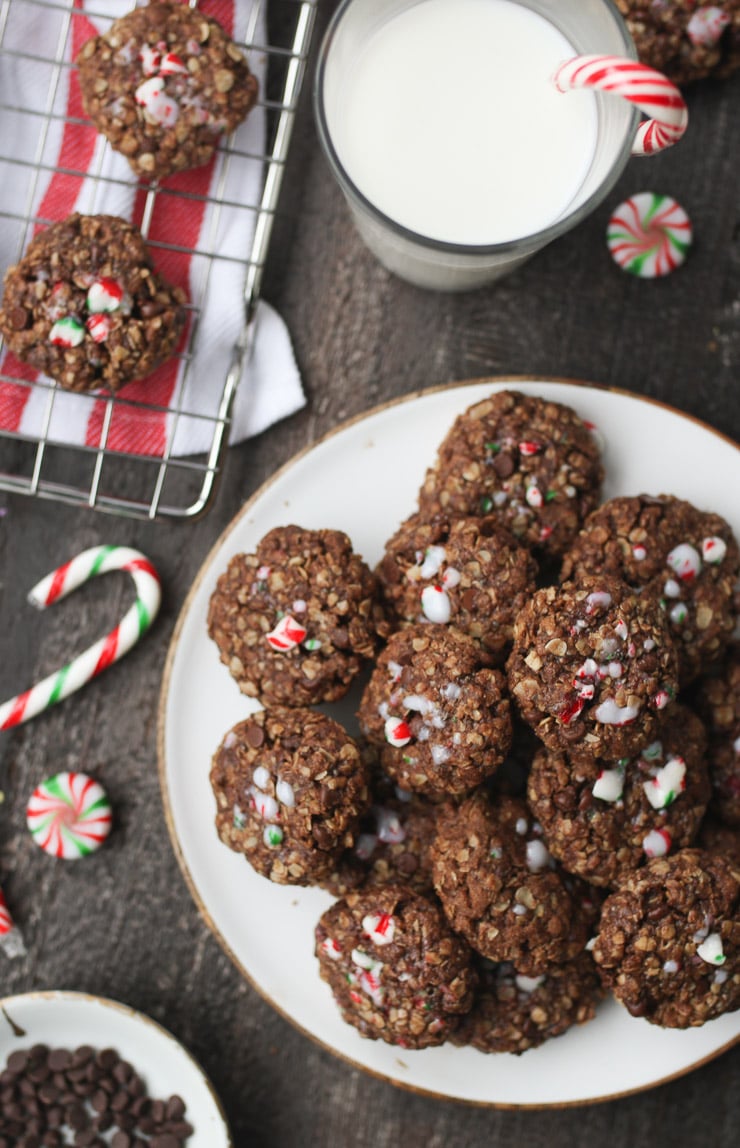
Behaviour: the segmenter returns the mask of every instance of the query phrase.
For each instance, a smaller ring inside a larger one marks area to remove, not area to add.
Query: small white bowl
[[[123,1004],[96,996],[76,992],[50,991],[24,994],[0,998],[0,1065],[4,1064],[11,1052],[40,1043],[56,1048],[74,1049],[84,1044],[100,1049],[112,1047],[137,1070],[144,1081],[150,1098],[166,1099],[175,1094],[181,1096],[187,1107],[185,1117],[193,1126],[194,1132],[187,1142],[187,1148],[233,1148],[233,1143],[220,1102],[210,1082],[194,1059],[170,1033],[150,1018]]]

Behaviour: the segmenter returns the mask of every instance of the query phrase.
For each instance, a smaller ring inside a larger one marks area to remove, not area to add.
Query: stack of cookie
[[[620,498],[599,506],[603,470],[596,437],[571,409],[542,399],[503,390],[464,412],[449,431],[424,481],[416,511],[397,529],[373,575],[341,532],[282,527],[269,533],[253,555],[235,556],[211,599],[209,630],[241,690],[270,708],[229,731],[214,758],[211,772],[221,837],[265,875],[282,883],[320,884],[340,899],[317,926],[317,958],[345,1018],[364,1035],[416,1049],[450,1040],[489,1052],[521,1052],[593,1017],[600,994],[610,988],[632,1013],[664,1026],[691,1027],[740,1006],[740,873],[726,838],[737,815],[740,663],[731,643],[740,552],[726,521],[668,495]],[[338,698],[373,657],[377,659],[360,698],[358,744],[307,705]],[[705,814],[710,801],[722,829],[706,830]],[[711,724],[708,733],[691,701]],[[693,847],[701,831],[706,849]]]

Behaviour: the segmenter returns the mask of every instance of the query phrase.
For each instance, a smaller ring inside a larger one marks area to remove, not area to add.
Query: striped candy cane
[[[0,890],[0,949],[7,957],[12,958],[25,955],[26,951],[22,937],[11,916],[2,890]]]
[[[99,546],[86,550],[45,577],[29,592],[28,601],[39,609],[43,609],[64,597],[89,579],[114,570],[126,570],[133,578],[137,594],[136,601],[113,630],[70,662],[28,690],[0,705],[0,731],[9,729],[32,718],[73,693],[128,652],[150,626],[158,611],[161,599],[161,590],[159,576],[149,560],[137,550],[118,546]]]
[[[582,55],[566,62],[559,68],[554,77],[555,86],[562,92],[579,88],[587,88],[617,95],[634,104],[650,118],[639,126],[632,149],[632,155],[648,155],[662,150],[676,143],[685,133],[688,123],[688,111],[680,91],[660,72],[628,58],[606,55]]]

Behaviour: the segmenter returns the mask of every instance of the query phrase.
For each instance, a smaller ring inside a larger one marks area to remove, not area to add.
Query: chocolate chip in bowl
[[[36,1145],[40,1148],[59,1148],[68,1144],[92,1148],[234,1148],[220,1102],[199,1065],[178,1041],[152,1019],[122,1004],[99,997],[73,992],[37,992],[4,998],[0,1005],[0,1145]]]

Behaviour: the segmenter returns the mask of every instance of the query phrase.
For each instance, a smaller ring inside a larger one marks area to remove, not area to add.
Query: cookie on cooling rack
[[[198,167],[209,161],[221,135],[230,132],[244,119],[257,100],[258,84],[241,52],[218,23],[189,6],[172,2],[155,2],[131,12],[113,23],[107,32],[84,43],[77,59],[83,103],[86,112],[114,149],[124,154],[136,174],[146,179],[162,179],[176,171]]]
[[[709,76],[724,77],[740,68],[740,0],[724,0],[718,5],[710,5],[691,0],[615,0],[634,40],[641,61],[661,71],[678,84],[686,84]]]
[[[174,353],[185,322],[185,292],[167,283],[154,269],[144,241],[138,230],[116,216],[86,216],[75,214],[43,230],[29,246],[21,261],[7,270],[0,314],[0,329],[10,350],[20,359],[53,378],[65,389],[84,393],[107,387],[112,393],[131,380],[144,377]]]

